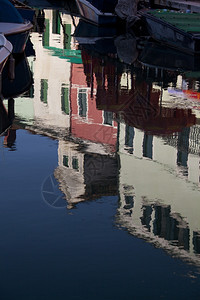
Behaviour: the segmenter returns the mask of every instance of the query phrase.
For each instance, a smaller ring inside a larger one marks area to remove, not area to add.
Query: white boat
[[[78,7],[81,17],[82,18],[94,24],[99,26],[103,26],[107,25],[116,24],[117,20],[117,15],[113,12],[105,12],[97,8],[94,3],[94,5],[89,2],[90,1],[84,0],[76,0],[76,3]]]
[[[9,56],[12,52],[13,47],[11,43],[7,40],[3,34],[0,34],[0,73],[1,73],[6,62]]]

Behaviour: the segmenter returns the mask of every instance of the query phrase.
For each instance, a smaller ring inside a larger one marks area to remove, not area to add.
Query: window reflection
[[[126,204],[124,206],[125,209],[129,209],[133,208],[134,204],[134,200],[133,196],[129,195],[125,195],[124,200],[125,198],[125,202]]]
[[[104,124],[112,126],[113,118],[113,113],[108,111],[104,111]]]
[[[40,98],[42,102],[47,103],[48,89],[48,80],[46,79],[41,79],[41,89]]]
[[[50,28],[49,28],[50,26],[49,19],[45,19],[45,29],[43,35],[43,45],[44,47],[48,47],[49,45],[49,40]]]
[[[63,157],[63,166],[68,167],[69,167],[69,157],[65,155]]]
[[[72,27],[71,29],[71,24],[65,24],[63,25],[64,27],[64,44],[63,42],[64,46],[64,49],[71,49],[71,33]]]
[[[62,110],[65,114],[69,115],[69,88],[65,87],[62,86],[61,91],[61,108]]]
[[[193,241],[194,249],[195,253],[196,253],[200,254],[200,233],[198,232],[193,232]]]
[[[160,206],[156,205],[154,208],[155,213],[155,217],[153,223],[153,233],[169,241],[173,241],[173,243],[175,243],[180,247],[181,247],[186,250],[190,249],[189,248],[189,229],[187,225],[182,219],[181,217],[177,215],[176,217],[171,214],[171,208],[169,205],[168,207]]]
[[[133,146],[134,132],[134,128],[130,126],[126,125],[125,132],[125,146],[129,148],[127,149],[130,154],[134,153],[133,152]]]
[[[152,159],[153,155],[153,136],[145,133],[144,135],[143,144],[143,156],[148,158]]]
[[[87,93],[86,95],[87,90],[85,89],[80,89],[78,95],[79,112],[79,116],[84,117],[86,117],[87,113]]]
[[[72,157],[72,168],[78,171],[79,169],[79,165],[78,158],[76,157]]]
[[[152,206],[148,205],[144,205],[142,210],[143,212],[143,214],[141,218],[141,224],[147,228],[150,233],[151,226],[150,225],[152,212],[153,212]]]
[[[60,34],[60,19],[59,12],[58,10],[54,10],[53,12],[52,29],[52,33],[56,34]]]

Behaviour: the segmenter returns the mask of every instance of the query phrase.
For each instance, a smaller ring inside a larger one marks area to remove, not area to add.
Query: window
[[[79,116],[84,117],[86,117],[87,113],[87,98],[86,89],[80,89],[79,91],[78,98],[79,112]]]

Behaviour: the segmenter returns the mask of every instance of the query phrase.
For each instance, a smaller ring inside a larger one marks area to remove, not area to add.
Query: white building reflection
[[[143,238],[153,243],[157,246],[165,249],[174,255],[180,256],[190,261],[200,264],[198,256],[200,249],[199,245],[200,223],[199,213],[200,209],[200,177],[199,154],[199,148],[200,126],[198,125],[188,128],[183,129],[180,133],[173,134],[162,137],[148,134],[136,128],[130,127],[121,123],[119,131],[119,142],[120,170],[119,181],[120,199],[117,217],[117,222],[128,230],[132,234]]]
[[[180,83],[180,75],[176,86],[166,89],[154,84],[143,84],[143,90],[138,85],[138,93],[135,93],[133,98],[120,113],[120,119],[125,121],[119,122],[119,149],[118,153],[120,158],[119,186],[120,196],[119,206],[116,218],[119,225],[127,229],[129,233],[149,241],[157,247],[163,248],[171,254],[185,259],[194,263],[200,264],[200,242],[200,220],[199,216],[200,206],[200,164],[199,151],[200,147],[199,104],[198,92],[194,87],[191,91],[185,86],[184,97],[174,91],[183,93],[183,87]],[[131,80],[129,75],[125,74],[121,78],[121,84],[131,91]],[[151,92],[145,93],[145,89],[149,91],[149,87]]]
[[[21,105],[16,104],[16,116],[24,115],[26,120],[25,121],[32,125],[34,130],[43,128],[48,131],[54,131],[58,128],[63,129],[64,133],[69,126],[70,106],[69,100],[70,96],[70,85],[71,63],[73,60],[78,63],[81,63],[80,53],[74,49],[71,43],[71,35],[75,29],[70,15],[51,10],[43,10],[45,24],[44,33],[32,32],[31,35],[31,39],[35,52],[35,57],[28,58],[34,77],[34,93],[32,99],[21,98]]]
[[[36,56],[34,64],[34,88],[35,92],[34,97],[34,112],[35,122],[37,126],[43,126],[51,128],[55,126],[63,128],[69,128],[69,117],[70,112],[69,103],[70,68],[70,62],[65,59],[60,59],[59,55],[55,52],[63,51],[68,46],[70,49],[70,40],[66,40],[65,37],[66,32],[62,28],[60,20],[62,20],[64,28],[68,31],[69,39],[71,38],[72,22],[69,15],[65,15],[63,18],[58,11],[46,10],[44,11],[45,17],[45,26],[46,26],[44,34],[39,38],[37,33],[33,33],[31,38],[35,48]]]

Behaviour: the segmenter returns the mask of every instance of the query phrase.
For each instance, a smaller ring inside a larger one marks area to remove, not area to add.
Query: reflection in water
[[[137,73],[125,68],[123,70],[121,65],[118,69],[112,62],[109,62],[104,65],[101,58],[92,57],[83,51],[83,63],[87,65],[95,65],[94,69],[91,67],[95,75],[97,82],[97,92],[96,97],[97,107],[100,109],[105,109],[119,114],[120,119],[123,119],[129,126],[138,128],[143,130],[150,134],[166,134],[181,131],[183,127],[194,125],[197,119],[191,109],[174,107],[166,107],[162,105],[163,90],[158,87],[154,87],[152,82],[148,83],[140,79],[142,78],[137,78]],[[91,84],[91,80],[88,78],[92,71],[86,72],[87,84]]]
[[[30,90],[32,83],[33,85],[33,80],[32,75],[25,53],[24,53],[13,56],[15,60],[14,79],[11,80],[9,76],[9,64],[6,64],[6,65],[3,71],[3,82],[2,93],[4,98],[16,97],[20,95],[29,90]]]
[[[4,130],[4,142],[3,140],[4,147],[10,148],[10,150],[15,150],[16,131],[16,127],[13,125],[12,125],[14,118],[14,100],[13,98],[9,98],[8,101],[8,108],[7,113],[4,106],[2,103],[1,110],[1,120],[4,120],[5,123],[1,131],[2,133]],[[5,121],[5,117],[3,117],[3,114],[5,114],[6,118],[6,123]]]
[[[12,123],[13,119],[13,101],[12,97],[9,101],[8,110],[6,108],[4,104],[3,103],[2,99],[0,99],[0,134],[2,134],[9,128]]]
[[[38,32],[39,33],[43,33],[45,30],[45,14],[43,9],[36,9],[35,16],[36,14],[36,19],[34,31]]]
[[[2,99],[0,99],[0,136],[3,136],[3,143],[4,147],[8,148],[13,151],[15,150],[16,131],[16,127],[13,125],[12,125],[14,118],[14,100],[13,98],[9,98],[7,108],[5,106]]]
[[[197,80],[192,77],[187,80],[188,73],[177,71],[177,56],[174,55],[174,65],[165,70],[163,56],[157,63],[162,66],[150,64],[146,46],[138,47],[138,39],[131,38],[138,53],[127,53],[128,57],[123,57],[123,64],[120,50],[126,45],[125,36],[113,40],[109,39],[102,48],[103,38],[92,39],[79,36],[79,47],[68,38],[73,32],[78,22],[77,18],[72,20],[70,16],[49,10],[38,12],[39,26],[30,36],[36,53],[35,59],[29,58],[29,63],[34,73],[34,94],[18,98],[20,104],[16,106],[16,118],[19,124],[32,132],[47,135],[58,140],[58,165],[54,171],[54,176],[62,194],[57,204],[66,205],[70,210],[80,201],[97,199],[102,196],[119,195],[119,202],[116,214],[116,222],[133,234],[149,241],[175,255],[182,257],[199,264],[199,233],[200,229],[199,216],[200,177],[199,168],[200,102],[198,97],[190,99],[191,92],[198,93]],[[8,134],[7,143],[11,145],[16,136],[13,132]],[[109,55],[102,56],[102,49]],[[40,34],[44,31],[41,39]]]
[[[72,142],[65,142],[59,141],[59,147],[58,151],[59,155],[59,165],[55,171],[55,178],[59,181],[61,189],[65,195],[68,203],[68,208],[72,208],[75,204],[81,201],[96,199],[101,196],[116,195],[117,193],[117,162],[115,158],[111,157],[107,154],[98,154],[99,147],[96,147],[95,152],[90,150],[89,147],[93,145],[90,144],[88,148],[87,143],[83,149],[79,149],[78,144],[77,146]]]
[[[142,208],[143,214],[141,218],[141,224],[147,228],[149,232],[151,232],[156,236],[158,236],[166,240],[171,242],[172,245],[176,245],[181,248],[185,250],[189,250],[189,229],[187,224],[179,215],[171,213],[171,206],[164,206],[154,205],[156,206],[148,205],[144,205]],[[150,222],[152,222],[152,229],[150,223]]]

